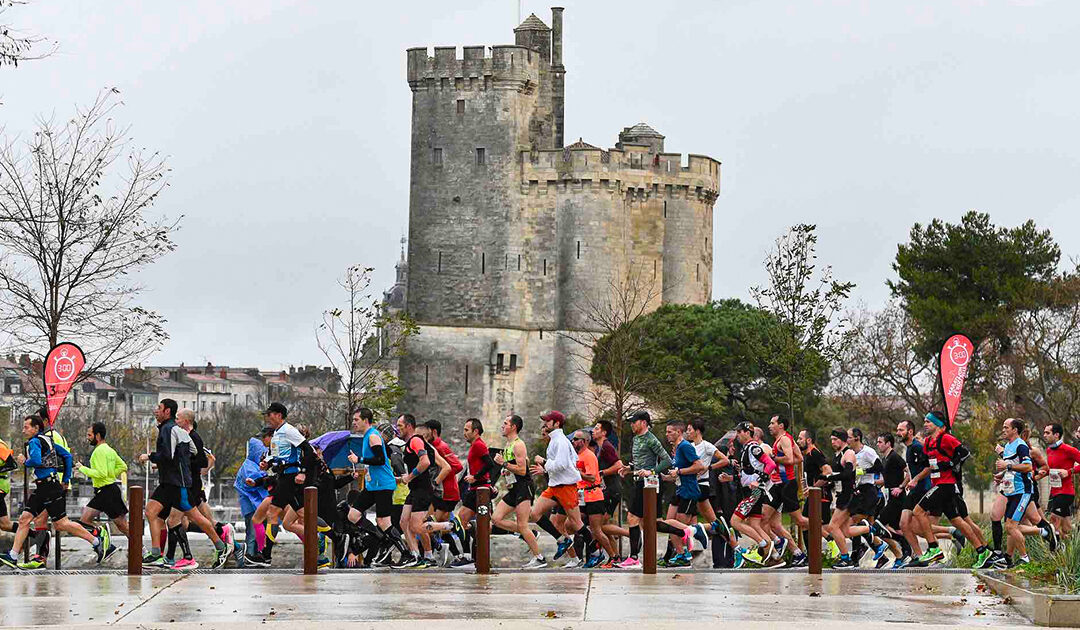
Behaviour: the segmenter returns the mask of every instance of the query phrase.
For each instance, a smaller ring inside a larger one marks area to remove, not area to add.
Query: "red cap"
[[[556,410],[550,410],[541,415],[541,420],[546,421],[554,421],[560,426],[565,425],[565,419],[564,415],[560,412]]]

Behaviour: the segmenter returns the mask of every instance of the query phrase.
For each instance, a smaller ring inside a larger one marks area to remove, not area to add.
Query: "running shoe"
[[[317,560],[317,568],[330,568],[332,564],[331,560],[325,556],[319,556]]]
[[[11,569],[18,570],[19,568],[18,564],[17,559],[12,556],[10,552],[5,552],[0,555],[0,563],[11,568]]]
[[[41,570],[46,568],[46,558],[36,554],[31,556],[28,562],[21,563],[17,564],[19,569],[28,571]]]
[[[973,566],[976,569],[985,569],[990,562],[993,556],[993,552],[988,548],[987,548],[980,553],[979,553]]]
[[[627,558],[615,566],[621,569],[633,569],[640,568],[640,563],[637,558],[631,557],[627,557]]]
[[[104,549],[108,550],[111,545],[111,534],[107,526],[101,526],[97,529],[99,529],[98,535],[102,542],[102,545]]]
[[[658,568],[665,568],[669,566],[670,559],[666,558],[661,558],[657,560],[656,564]]]
[[[683,530],[682,539],[683,543],[686,548],[693,549],[693,528],[688,527]]]
[[[213,569],[220,569],[224,567],[231,553],[231,547],[225,546],[223,542],[222,547],[215,547],[215,554],[212,566]]]
[[[963,534],[958,528],[953,528],[951,532],[950,531],[956,550],[956,554],[959,555],[962,551],[967,541],[966,537]]]
[[[876,562],[876,568],[881,569],[888,565],[889,561],[888,557],[882,555]]]
[[[788,543],[786,538],[780,538],[778,545],[774,540],[774,547],[777,555],[782,558],[784,555],[787,548]]]
[[[147,567],[163,568],[168,566],[166,559],[160,554],[155,554],[151,552],[144,555],[142,562],[142,566]]]
[[[1058,547],[1059,539],[1056,529],[1053,524],[1048,523],[1048,536],[1046,536],[1047,544],[1051,553],[1055,553]]]
[[[93,549],[95,553],[96,559],[96,563],[100,564],[105,556],[106,548],[104,542],[100,536],[99,536],[93,545]]]
[[[557,541],[557,549],[553,557],[553,560],[558,560],[569,550],[573,543],[573,539],[565,536]]]
[[[762,565],[764,564],[764,559],[761,554],[759,547],[754,547],[748,551],[744,551],[742,555],[745,560],[753,564]]]
[[[600,564],[598,568],[605,569],[609,569],[616,568],[619,563],[622,559],[617,556],[614,558],[610,558],[604,563]]]
[[[270,567],[270,562],[259,552],[257,551],[253,554],[244,554],[244,558],[245,564],[249,564],[253,566],[262,567]]]
[[[226,543],[227,546],[231,547],[234,541],[234,534],[233,527],[229,524],[222,524],[222,533],[220,537],[222,541]]]
[[[840,557],[832,566],[833,569],[843,569],[854,568],[855,566],[850,559]]]
[[[679,567],[687,567],[691,566],[691,559],[682,554],[680,554],[672,558],[668,565],[670,567],[678,568]]]
[[[758,548],[763,562],[774,554],[775,548],[774,542],[770,540],[767,547],[765,548],[764,553],[760,553],[761,549],[760,544]]]
[[[853,544],[850,554],[850,560],[853,566],[859,566],[864,555],[867,549],[865,546],[861,545],[857,546]]]
[[[791,562],[788,566],[791,567],[804,567],[808,566],[809,562],[807,554],[801,553],[795,556],[794,556]]]
[[[900,569],[905,568],[912,562],[912,558],[909,554],[904,556],[896,559],[893,564],[892,569],[896,570]]]
[[[573,569],[582,567],[582,562],[580,558],[575,557],[570,559],[560,568],[569,569]]]
[[[737,569],[745,567],[746,562],[744,555],[744,549],[737,547],[734,550],[734,554],[733,567]]]
[[[1010,568],[1008,560],[1004,555],[997,552],[994,552],[997,554],[990,560],[989,566],[994,569],[1001,570],[1005,570]]]
[[[942,562],[945,558],[944,552],[939,548],[935,548],[933,549],[929,549],[910,565],[912,567],[925,567]]]
[[[589,569],[594,568],[601,564],[606,560],[605,556],[601,551],[590,556],[583,566],[584,568]]]
[[[877,562],[882,560],[886,551],[888,550],[888,545],[883,541],[874,551],[874,561]],[[882,564],[878,564],[878,568],[884,565]]]
[[[700,524],[695,524],[693,527],[694,532],[693,537],[698,540],[701,544],[703,549],[707,549],[709,540],[707,533],[704,526]]]
[[[459,540],[465,540],[465,532],[464,527],[460,519],[456,514],[452,514],[450,520],[452,528],[452,532],[458,536]]]
[[[103,557],[101,561],[106,561],[116,554],[118,549],[115,545],[109,544]]]
[[[829,540],[824,550],[825,551],[824,556],[830,559],[837,559],[840,555],[839,547],[834,540]]]
[[[417,554],[411,554],[406,556],[402,556],[398,561],[389,564],[390,568],[398,569],[411,568],[421,563],[422,561],[421,557]]]
[[[197,562],[190,558],[182,558],[174,563],[171,568],[177,571],[190,571],[198,568],[199,566]]]
[[[460,556],[451,563],[450,567],[455,568],[470,569],[475,568],[474,560],[464,556]]]
[[[1024,555],[1015,559],[1013,566],[1016,567],[1029,564],[1031,561],[1029,555]]]
[[[521,567],[524,569],[539,569],[548,567],[547,561],[542,557],[535,557],[525,565]]]

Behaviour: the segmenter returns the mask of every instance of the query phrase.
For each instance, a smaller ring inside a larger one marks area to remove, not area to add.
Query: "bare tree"
[[[20,61],[34,60],[43,58],[55,51],[55,46],[48,51],[40,52],[40,45],[47,40],[43,37],[22,34],[4,20],[3,15],[11,8],[17,5],[27,4],[26,0],[0,0],[0,66],[8,65],[17,66]]]
[[[839,396],[845,407],[865,417],[885,417],[895,421],[907,418],[914,412],[920,418],[930,410],[935,385],[936,369],[931,361],[921,360],[915,351],[919,338],[913,322],[898,302],[892,300],[883,311],[873,312],[864,309],[850,316],[850,343],[845,346],[835,366],[830,389]]]
[[[346,295],[346,305],[324,311],[321,323],[316,326],[316,341],[320,350],[335,369],[341,384],[340,392],[345,396],[345,429],[349,426],[351,416],[361,405],[388,412],[404,393],[391,369],[393,362],[402,355],[406,338],[418,333],[419,328],[405,312],[391,314],[384,311],[380,302],[369,290],[373,268],[355,265],[348,268],[339,283]]]
[[[610,414],[621,439],[624,420],[635,411],[645,406],[645,401],[634,393],[651,389],[656,377],[634,368],[640,364],[638,357],[646,339],[646,331],[637,324],[642,317],[660,306],[661,289],[651,269],[631,262],[622,269],[616,269],[605,288],[581,297],[574,304],[580,322],[586,330],[563,332],[562,336],[571,341],[570,352],[580,383],[590,383],[574,393],[584,398],[594,416]]]
[[[0,149],[0,291],[0,324],[10,334],[14,348],[41,356],[60,341],[78,342],[88,359],[81,379],[113,367],[137,362],[160,348],[167,338],[162,317],[134,303],[143,289],[131,276],[175,248],[171,236],[180,221],[148,216],[148,211],[166,185],[167,168],[163,156],[134,149],[126,127],[117,127],[110,118],[119,103],[117,89],[104,90],[90,107],[77,109],[75,117],[60,126],[49,120],[40,120],[37,132],[23,144],[8,138]]]

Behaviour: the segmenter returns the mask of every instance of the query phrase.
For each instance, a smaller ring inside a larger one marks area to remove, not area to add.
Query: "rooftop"
[[[651,137],[664,138],[664,136],[658,132],[645,122],[641,122],[633,126],[626,128],[623,133],[626,135],[639,137],[646,136]]]
[[[551,29],[539,18],[533,12],[518,27],[514,29],[515,32],[521,30],[535,30],[550,31]]]

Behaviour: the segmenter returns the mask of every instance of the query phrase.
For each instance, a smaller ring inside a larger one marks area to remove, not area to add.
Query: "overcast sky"
[[[764,280],[762,257],[772,241],[794,222],[819,224],[821,262],[833,265],[837,278],[857,282],[856,298],[874,307],[884,303],[897,243],[905,241],[912,224],[939,217],[955,222],[968,209],[986,210],[1000,226],[1031,219],[1052,230],[1067,257],[1080,253],[1080,176],[1080,4],[1073,2],[813,2],[565,0],[566,138],[611,147],[621,127],[645,121],[665,135],[667,151],[707,154],[723,162],[721,192],[715,207],[714,297],[749,297],[748,287]],[[514,0],[373,2],[189,0],[178,2],[48,0],[10,10],[4,17],[20,28],[50,37],[60,49],[48,59],[0,70],[0,121],[8,136],[32,131],[35,116],[53,113],[62,120],[106,86],[119,88],[125,104],[116,117],[131,125],[137,143],[170,155],[171,185],[154,209],[185,217],[176,250],[141,275],[150,289],[141,302],[165,315],[172,339],[151,363],[257,365],[268,369],[321,361],[312,332],[322,310],[341,301],[335,281],[349,264],[375,266],[377,290],[390,285],[408,215],[410,93],[405,78],[406,47],[512,43],[519,8]],[[523,7],[550,24],[550,4],[526,0]]]

